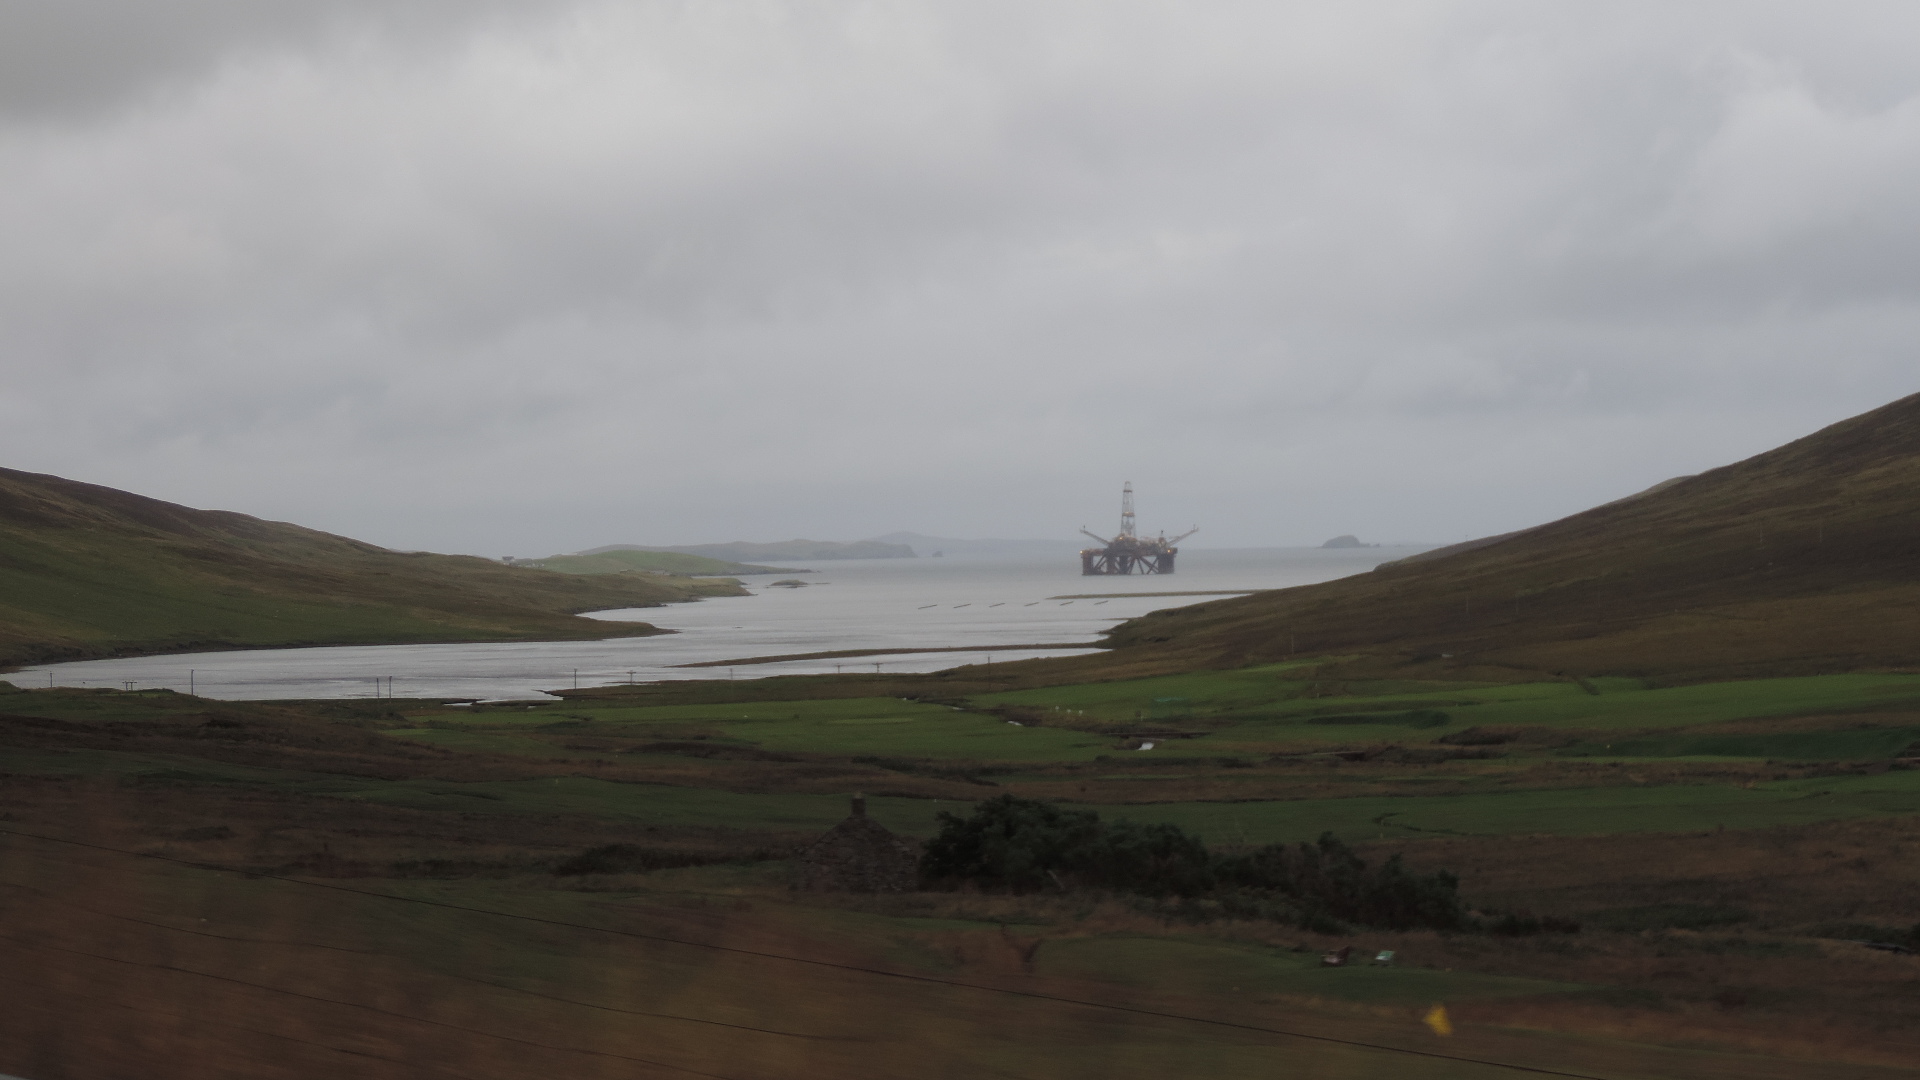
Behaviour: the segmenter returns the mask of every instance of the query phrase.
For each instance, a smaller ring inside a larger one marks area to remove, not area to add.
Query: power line
[[[990,993],[1303,1040],[1419,1057],[1502,1068],[1525,1074],[1584,1080],[1609,1080],[1599,1076],[1289,1030],[1236,1021],[1077,998],[1034,991],[984,985],[857,965],[611,928],[435,900],[351,888],[308,879],[248,871],[249,878],[272,880],[347,894],[603,934],[932,985]],[[240,873],[226,868],[153,853],[126,850],[88,842],[1,829],[0,834],[49,842],[222,873]]]

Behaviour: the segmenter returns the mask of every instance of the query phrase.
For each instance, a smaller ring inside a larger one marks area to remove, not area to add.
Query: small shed
[[[850,815],[803,851],[799,857],[795,886],[806,891],[899,892],[912,891],[917,885],[919,857],[918,845],[901,838],[867,816],[864,795],[854,795]]]

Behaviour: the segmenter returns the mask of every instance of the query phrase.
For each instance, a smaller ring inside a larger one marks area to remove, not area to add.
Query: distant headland
[[[619,551],[640,551],[674,553],[739,563],[774,561],[814,561],[885,558],[913,558],[917,555],[910,545],[874,540],[839,542],[797,539],[771,543],[737,542],[679,546],[611,545],[576,553],[585,557]]]

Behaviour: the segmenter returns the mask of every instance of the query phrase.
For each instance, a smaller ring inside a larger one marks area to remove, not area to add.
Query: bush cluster
[[[1425,876],[1407,870],[1396,855],[1374,869],[1329,832],[1313,844],[1273,844],[1243,854],[1219,855],[1175,825],[1101,821],[1096,813],[1005,795],[979,804],[968,818],[942,812],[939,833],[927,846],[921,864],[922,883],[931,888],[975,888],[1016,893],[1086,888],[1158,898],[1216,901],[1225,912],[1291,920],[1308,929],[1337,933],[1349,924],[1390,929],[1454,929],[1470,925],[1457,893],[1458,879],[1446,871]]]

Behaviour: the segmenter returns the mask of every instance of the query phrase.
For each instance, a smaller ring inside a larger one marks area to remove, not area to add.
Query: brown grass
[[[1056,999],[1105,1003],[1367,1043],[1618,1077],[1861,1078],[1912,1074],[1870,1067],[1904,1052],[1897,1039],[1723,1012],[1625,1010],[1598,1002],[1457,1003],[1458,1036],[1437,1041],[1417,1024],[1418,1009],[1290,999],[1238,1001],[1032,974],[1032,957],[1056,937],[997,929],[873,933],[869,923],[763,890],[686,891],[667,885],[597,899],[464,890],[457,900],[574,924],[536,923],[216,874],[8,837],[0,896],[9,979],[0,988],[0,1068],[45,1080],[87,1076],[196,1077],[616,1077],[700,1074],[734,1077],[1047,1077],[1270,1076],[1276,1069],[1311,1076],[1432,1078],[1505,1075],[1504,1070],[1087,1007]],[[1078,921],[1069,934],[1168,933],[1166,925],[1109,903]],[[1422,935],[1373,935],[1367,942],[1433,958],[1444,943]],[[1662,1049],[1649,1043],[1672,1040],[1778,1054],[1768,1058]],[[1317,947],[1321,942],[1255,927],[1223,927],[1219,934]],[[104,840],[117,831],[111,810],[97,810],[89,826]],[[823,968],[763,954],[849,966]]]
[[[1079,679],[1246,666],[1289,656],[1361,654],[1373,670],[1418,666],[1429,677],[1520,679],[1550,672],[1700,679],[1842,671],[1920,665],[1920,549],[1912,525],[1920,506],[1920,395],[1914,395],[1754,458],[1477,547],[1387,566],[1348,579],[1155,613],[1115,629],[1113,654],[1049,661],[1049,674]]]
[[[777,862],[811,837],[773,831],[635,826],[591,817],[414,810],[248,785],[21,774],[0,776],[0,830],[67,837],[239,874],[0,836],[0,946],[12,978],[0,990],[0,1070],[44,1080],[70,1076],[363,1076],[676,1075],[634,1057],[726,1076],[1025,1076],[1270,1075],[1277,1062],[1310,1075],[1496,1076],[1475,1065],[1407,1062],[1355,1049],[1309,1050],[1278,1035],[1224,1030],[734,956],[364,897],[250,875],[274,875],[907,973],[1432,1049],[1409,1009],[1216,994],[1046,975],[1050,942],[1145,936],[1319,950],[1342,944],[1399,950],[1412,965],[1589,984],[1588,995],[1455,1004],[1464,1033],[1441,1048],[1485,1057],[1583,1068],[1604,1076],[1878,1076],[1870,1067],[1916,1060],[1909,1032],[1920,1028],[1920,961],[1819,937],[1848,922],[1897,929],[1920,921],[1920,821],[1908,816],[1730,833],[1398,841],[1361,845],[1370,861],[1400,852],[1419,869],[1453,869],[1476,905],[1582,919],[1582,933],[1525,938],[1373,932],[1324,938],[1272,923],[1206,921],[1146,903],[1094,896],[823,898],[791,896]],[[175,695],[13,694],[0,742],[45,752],[113,753],[336,774],[463,779],[620,773],[791,789],[831,761],[723,761],[614,754],[615,764],[451,752],[389,739],[382,728],[419,722],[377,708],[206,704]],[[1036,767],[1006,785],[1027,794],[1089,782],[1103,800],[1128,790],[1177,799],[1244,791],[1297,796],[1389,792],[1410,768],[1386,758],[1337,764],[1289,762],[1128,782]],[[1618,783],[1620,770],[1575,760],[1428,762],[1410,770],[1468,786]],[[686,863],[754,862],[709,870],[559,878],[550,869],[583,848],[627,842]],[[1679,904],[1746,911],[1746,921],[1699,930],[1609,931],[1598,926],[1607,911]],[[1763,766],[1740,763],[1637,765],[1636,782],[1722,781]],[[823,1037],[748,1035],[634,1013],[688,1015]],[[1855,713],[1834,723],[1893,724],[1904,718]],[[1718,1047],[1708,1055],[1676,1054],[1648,1043]]]

